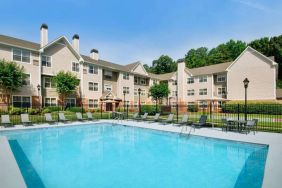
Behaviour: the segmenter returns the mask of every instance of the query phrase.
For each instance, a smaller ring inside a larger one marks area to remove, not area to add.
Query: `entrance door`
[[[112,111],[112,103],[106,103],[106,111]]]

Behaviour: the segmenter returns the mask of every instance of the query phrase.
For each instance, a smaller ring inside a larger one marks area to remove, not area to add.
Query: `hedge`
[[[247,113],[250,114],[261,114],[278,115],[282,115],[282,105],[280,104],[273,104],[275,103],[270,104],[262,103],[264,104],[254,103],[250,103],[252,104],[247,104]],[[232,104],[228,103],[222,106],[222,112],[227,113],[238,113],[238,109],[240,114],[245,112],[245,105],[243,104]]]

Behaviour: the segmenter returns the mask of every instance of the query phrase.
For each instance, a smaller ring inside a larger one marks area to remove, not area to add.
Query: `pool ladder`
[[[181,137],[181,135],[185,136],[183,135],[188,136],[190,136],[192,129],[195,129],[195,127],[191,126],[188,134],[184,134],[184,128],[185,128],[187,132],[187,125],[186,125],[184,126],[183,126],[179,134]]]

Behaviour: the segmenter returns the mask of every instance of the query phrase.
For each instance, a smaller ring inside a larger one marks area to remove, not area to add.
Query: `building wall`
[[[275,92],[276,88],[275,71],[276,71],[275,67],[265,60],[262,60],[258,55],[251,52],[247,50],[231,67],[227,74],[227,83],[228,87],[227,92],[228,92],[227,97],[230,100],[244,100],[244,90],[243,81],[246,77],[250,81],[248,89],[248,100],[275,100],[276,96]]]

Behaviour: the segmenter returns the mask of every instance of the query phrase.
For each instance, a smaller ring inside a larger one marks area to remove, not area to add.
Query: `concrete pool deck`
[[[266,162],[265,169],[264,178],[262,188],[280,188],[282,184],[282,180],[281,176],[282,172],[282,163],[279,161],[282,157],[282,134],[275,133],[259,132],[247,134],[243,134],[232,132],[225,132],[218,128],[206,128],[194,129],[190,127],[185,128],[176,126],[170,124],[164,125],[157,123],[140,122],[123,120],[124,121],[110,120],[101,120],[96,122],[74,122],[69,124],[65,124],[61,123],[52,125],[47,124],[43,124],[26,127],[20,125],[10,128],[5,128],[1,127],[0,132],[5,131],[27,130],[30,129],[47,128],[64,127],[81,125],[101,123],[111,123],[118,124],[135,127],[178,133],[185,135],[189,134],[193,135],[209,137],[236,141],[247,142],[259,144],[265,144],[269,146],[269,149]],[[16,186],[18,188],[25,188],[26,186],[22,177],[6,138],[4,137],[0,137],[0,151],[3,151],[3,147],[7,152],[1,152],[0,160],[0,164],[5,163],[4,167],[1,165],[0,172],[0,187],[11,188],[16,187],[12,185],[17,184],[22,186]],[[6,154],[2,156],[3,153],[7,153]],[[14,177],[13,174],[17,174]]]

